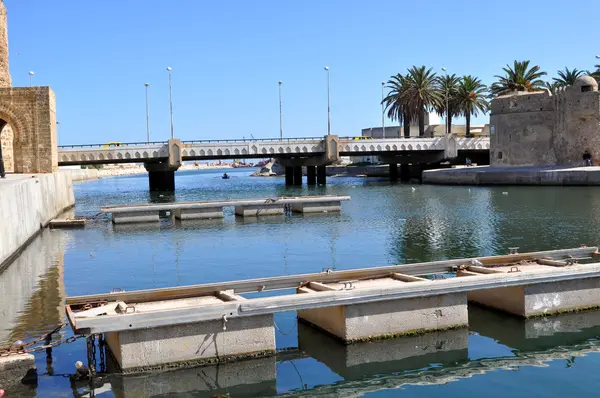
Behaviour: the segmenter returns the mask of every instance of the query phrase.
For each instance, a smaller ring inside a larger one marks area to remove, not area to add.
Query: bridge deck
[[[77,333],[102,333],[187,324],[192,323],[269,314],[285,311],[292,311],[459,293],[504,287],[522,286],[600,277],[600,263],[577,264],[576,261],[599,256],[596,246],[579,248],[467,259],[461,259],[343,271],[327,272],[190,286],[184,287],[103,294],[66,298],[67,314],[73,328]],[[287,294],[273,297],[245,298],[239,294],[295,288],[299,294]],[[426,278],[421,276],[452,273],[466,277]]]

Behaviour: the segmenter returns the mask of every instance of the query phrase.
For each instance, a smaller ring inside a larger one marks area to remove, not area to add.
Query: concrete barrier
[[[1,271],[28,242],[35,235],[60,213],[73,206],[75,202],[72,184],[71,174],[67,172],[57,172],[59,173],[32,175],[8,175],[6,180],[0,180],[0,234],[0,269]]]

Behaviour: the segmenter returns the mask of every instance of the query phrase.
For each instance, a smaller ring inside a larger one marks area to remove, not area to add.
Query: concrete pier
[[[417,332],[418,333],[462,327],[468,325],[467,294],[459,293],[396,300],[308,309],[298,311],[298,318],[325,331],[347,343],[358,341],[393,337]],[[402,280],[393,277],[340,283],[310,283],[305,287],[299,288],[297,292],[303,294],[324,291],[336,291],[370,289],[398,284],[408,284],[412,282],[426,282],[427,279],[406,276],[402,275]]]
[[[0,387],[4,389],[11,396],[29,396],[28,392],[32,392],[32,388],[28,388],[23,384],[31,384],[37,387],[37,370],[35,365],[34,356],[31,354],[21,354],[19,355],[13,355],[4,357],[0,357]],[[34,389],[31,396],[35,396],[35,391]]]
[[[390,181],[397,181],[398,179],[398,165],[395,163],[390,163],[389,166],[389,175]]]
[[[211,207],[206,208],[177,209],[174,210],[174,215],[176,219],[181,220],[207,219],[216,219],[224,217],[222,207]]]
[[[118,224],[132,223],[136,223],[159,222],[159,213],[154,211],[145,211],[141,212],[137,211],[135,212],[125,212],[113,213],[113,223]]]
[[[596,308],[600,307],[600,278],[587,278],[585,279],[569,280],[519,286],[502,287],[482,290],[475,290],[468,292],[468,300],[485,306],[526,318]],[[502,273],[543,274],[548,272],[551,267],[535,264],[526,265],[499,267],[492,268],[495,273]],[[461,270],[457,273],[457,277],[471,277],[473,273],[467,270]],[[570,266],[569,269],[576,269],[585,266]]]
[[[294,185],[294,167],[292,166],[286,166],[285,169],[285,184],[289,186]]]
[[[316,185],[317,181],[316,172],[316,166],[308,166],[306,167],[307,171],[307,185]]]
[[[246,217],[268,216],[275,215],[282,215],[285,213],[285,209],[284,204],[274,203],[272,204],[250,205],[245,205],[235,206],[235,214],[239,216]]]
[[[294,166],[293,170],[293,174],[294,182],[293,184],[297,186],[301,186],[303,181],[302,180],[303,175],[302,174],[302,166]]]
[[[333,202],[313,203],[314,202],[298,203],[292,204],[292,211],[299,213],[311,213],[334,212],[341,212],[341,202],[335,201],[331,201]]]
[[[326,166],[324,165],[320,165],[318,166],[317,167],[317,184],[320,185],[326,185],[326,179],[327,173]]]

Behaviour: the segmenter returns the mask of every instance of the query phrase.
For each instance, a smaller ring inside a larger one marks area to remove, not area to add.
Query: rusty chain
[[[86,336],[80,335],[75,335],[68,338],[56,341],[51,341],[51,336],[59,331],[68,325],[66,323],[57,327],[51,331],[43,334],[43,335],[28,342],[17,345],[14,345],[6,347],[0,347],[0,357],[30,353],[42,352],[48,350],[46,349],[57,347],[63,344],[71,343]],[[44,340],[46,344],[34,346],[34,345]]]

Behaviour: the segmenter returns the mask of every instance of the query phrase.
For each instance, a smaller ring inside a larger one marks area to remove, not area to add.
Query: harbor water
[[[385,180],[345,177],[329,178],[327,187],[286,187],[282,178],[250,178],[250,169],[226,170],[231,179],[220,179],[223,170],[186,171],[176,173],[176,193],[149,193],[147,175],[109,178],[75,184],[76,215],[91,219],[84,230],[44,230],[0,276],[0,347],[20,339],[34,338],[66,321],[63,304],[66,296],[105,293],[117,287],[128,291],[242,279],[357,268],[508,253],[508,247],[519,247],[520,252],[600,245],[600,187],[453,187],[390,183]],[[131,376],[108,375],[99,382],[93,394],[99,397],[271,397],[439,397],[485,396],[490,397],[593,397],[600,388],[600,311],[591,311],[538,319],[523,320],[486,309],[469,306],[469,328],[390,340],[345,346],[323,334],[296,322],[296,313],[275,314],[278,355],[274,357],[235,363]],[[113,225],[108,216],[98,213],[102,206],[127,204],[268,197],[315,194],[350,195],[351,201],[343,203],[341,213],[274,216],[254,219],[235,218],[232,209],[226,209],[224,220],[177,221],[164,217],[159,224]],[[50,363],[45,353],[35,353],[39,385],[23,387],[15,396],[48,397],[90,396],[87,384],[77,385],[62,375],[73,373],[76,360],[87,361],[84,339],[54,348]],[[55,339],[70,337],[72,332],[65,327]]]

